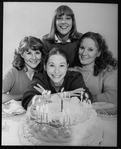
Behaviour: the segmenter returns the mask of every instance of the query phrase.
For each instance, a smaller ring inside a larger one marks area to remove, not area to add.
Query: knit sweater
[[[45,47],[46,52],[48,53],[51,49],[55,47],[60,48],[66,52],[69,60],[69,67],[70,67],[74,66],[74,61],[75,55],[78,49],[79,39],[76,39],[71,40],[71,42],[61,43],[63,42],[59,43],[53,42],[45,38],[48,36],[46,34],[44,37],[43,35],[42,41]],[[81,37],[82,34],[81,33],[79,34],[81,36],[79,38]]]
[[[86,85],[89,89],[92,94],[92,95],[96,97],[95,100],[93,99],[94,102],[109,102],[117,105],[117,70],[113,70],[109,71],[109,72],[105,70],[97,76],[94,76],[93,73],[93,69],[84,69],[81,67],[77,67],[77,66],[73,68],[68,69],[72,71],[78,71],[82,73],[80,74],[82,74]]]
[[[3,75],[2,86],[2,93],[6,94],[6,93],[10,92],[8,93],[14,95],[23,94],[25,92],[30,84],[31,81],[26,74],[26,73],[23,69],[19,71],[14,67],[10,67]]]
[[[55,93],[57,93],[55,89],[50,82],[50,80],[46,73],[42,74],[43,73],[36,73],[34,76],[30,86],[29,87],[27,91],[23,96],[22,101],[22,105],[26,110],[29,103],[34,95],[41,95],[41,93],[37,91],[34,87],[35,85],[36,87],[38,83],[39,84],[46,90],[50,90],[52,94]],[[64,88],[64,91],[71,91],[76,89],[81,88],[85,89],[85,92],[87,92],[91,101],[92,101],[92,97],[91,93],[90,93],[88,88],[86,87],[81,73],[77,72],[71,72],[69,70],[64,78],[63,84],[61,86],[58,92],[61,92],[61,89]]]

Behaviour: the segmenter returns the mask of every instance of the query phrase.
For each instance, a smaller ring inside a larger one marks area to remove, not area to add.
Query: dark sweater
[[[37,84],[39,84],[46,90],[50,90],[52,94],[55,93],[56,93],[56,91],[52,85],[51,84],[49,78],[46,73],[46,71],[44,74],[40,73],[36,73],[34,76],[30,86],[29,87],[27,91],[27,92],[24,93],[22,100],[22,105],[26,110],[28,105],[28,104],[34,95],[41,95],[41,93],[37,91],[37,90],[33,88],[33,86],[37,86]],[[61,87],[60,88],[59,93],[64,86],[64,91],[69,91],[74,90],[80,88],[84,88],[85,90],[89,95],[89,97],[91,100],[92,102],[92,97],[91,93],[90,93],[88,88],[86,87],[81,73],[79,72],[71,71],[67,71],[67,73],[64,79],[64,81]]]
[[[75,39],[71,39],[71,42],[63,43],[56,43],[51,41],[47,39],[46,39],[48,35],[48,34],[44,36],[43,35],[42,41],[45,47],[45,49],[47,53],[54,47],[60,48],[66,52],[69,60],[69,67],[73,67],[75,65],[74,61],[75,55],[78,49],[79,41],[79,40],[82,35],[83,34],[79,33],[79,37]]]

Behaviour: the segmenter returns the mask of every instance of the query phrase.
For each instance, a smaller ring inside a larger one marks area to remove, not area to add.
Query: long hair
[[[99,52],[101,52],[100,56],[98,58],[97,56],[95,60],[94,71],[94,75],[96,76],[100,73],[105,69],[107,69],[107,71],[110,71],[110,67],[111,65],[114,70],[117,69],[117,62],[116,58],[113,58],[112,52],[108,50],[108,47],[104,38],[98,33],[90,32],[86,32],[88,33],[83,34],[80,39],[79,45],[80,47],[80,45],[84,38],[91,38],[95,43],[97,47]],[[78,50],[76,54],[75,61],[76,59],[76,65],[78,66],[82,66],[82,64],[80,63],[78,51],[79,51],[79,47],[78,49]]]
[[[41,52],[42,56],[42,58],[40,64],[38,64],[38,65],[35,69],[35,70],[40,71],[43,69],[43,59],[45,55],[46,54],[44,50],[44,46],[41,40],[35,37],[29,36],[30,37],[25,37],[20,41],[18,49],[15,49],[14,54],[14,59],[12,63],[13,67],[14,67],[18,70],[22,70],[25,66],[25,62],[23,57],[21,56],[24,52],[29,50],[30,49],[34,51],[39,50]]]
[[[78,39],[79,37],[79,33],[77,31],[76,23],[75,16],[73,10],[69,7],[65,5],[62,5],[58,7],[54,12],[54,14],[52,20],[51,28],[49,33],[47,39],[53,41],[55,40],[55,34],[57,33],[56,24],[56,18],[60,16],[65,15],[70,16],[72,19],[72,27],[69,37],[71,39]]]

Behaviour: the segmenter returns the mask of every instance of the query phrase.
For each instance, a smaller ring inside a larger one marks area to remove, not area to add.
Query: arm
[[[42,93],[34,88],[36,87],[34,86],[37,86],[37,84],[40,84],[44,89],[46,84],[44,78],[43,79],[43,74],[39,73],[38,73],[36,74],[35,74],[32,81],[31,80],[31,85],[29,86],[27,91],[23,94],[22,101],[22,105],[26,110],[29,104],[30,106],[31,101],[33,97],[33,96],[37,95],[41,95]]]
[[[15,95],[6,94],[2,93],[2,103],[8,102],[9,101],[13,99],[16,100],[20,100],[22,98],[23,94]]]
[[[9,94],[10,90],[14,87],[15,77],[14,78],[13,68],[12,67],[3,75],[2,86],[2,103],[4,103],[10,101],[12,99],[18,100],[21,99],[22,95],[23,94],[18,95],[14,95],[13,93],[13,95]]]
[[[79,92],[81,96],[81,92],[80,88],[82,88],[86,91],[83,92],[86,92],[89,96],[89,98],[92,102],[93,100],[92,95],[88,88],[87,88],[83,79],[83,77],[81,73],[79,72],[73,72],[73,75],[75,73],[76,74],[71,81],[70,85],[69,83],[69,89],[70,87],[69,91],[74,91],[74,90],[77,92],[74,92],[78,94]]]
[[[107,73],[104,75],[103,82],[102,93],[99,94],[94,96],[94,103],[95,101],[102,102],[109,102],[114,104],[117,105],[117,71],[112,72],[114,73]]]

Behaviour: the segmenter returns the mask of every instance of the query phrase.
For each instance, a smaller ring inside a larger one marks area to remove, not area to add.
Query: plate
[[[98,108],[100,106],[102,108],[108,109],[112,108],[116,108],[117,106],[111,103],[105,102],[96,102],[92,104],[93,108]]]
[[[92,106],[96,111],[98,115],[99,116],[108,118],[107,117],[109,118],[110,116],[112,118],[113,117],[117,117],[117,106],[111,103],[105,102],[96,102],[92,104]]]

